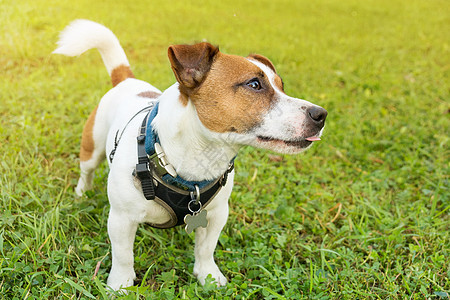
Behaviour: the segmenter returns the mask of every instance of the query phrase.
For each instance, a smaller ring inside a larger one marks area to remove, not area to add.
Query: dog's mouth
[[[262,143],[271,143],[275,144],[284,145],[297,148],[305,148],[312,144],[314,141],[318,141],[321,139],[317,136],[312,136],[307,138],[294,140],[284,140],[271,137],[261,136],[257,136],[258,141]]]

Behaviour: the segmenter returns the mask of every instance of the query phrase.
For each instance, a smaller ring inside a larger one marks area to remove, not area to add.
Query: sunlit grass
[[[97,171],[95,189],[82,199],[77,199],[73,191],[78,175],[78,152],[83,121],[111,84],[97,52],[92,51],[77,59],[51,55],[59,32],[74,18],[87,18],[105,24],[116,33],[125,49],[137,77],[165,89],[175,81],[166,56],[168,45],[208,40],[226,53],[242,55],[260,53],[270,58],[283,78],[288,94],[317,103],[329,111],[324,138],[305,154],[292,157],[244,147],[237,159],[236,187],[232,196],[229,221],[220,238],[215,257],[230,282],[226,288],[216,289],[213,283],[201,288],[193,276],[193,236],[186,235],[182,229],[157,230],[141,225],[135,243],[135,266],[138,278],[137,287],[127,298],[174,299],[449,299],[449,193],[448,189],[449,77],[449,7],[447,1],[218,1],[60,1],[0,1],[0,66],[2,72],[0,88],[0,294],[4,299],[87,298],[106,298],[105,283],[110,265],[110,247],[106,231],[106,221],[109,207],[106,195],[106,164]]]

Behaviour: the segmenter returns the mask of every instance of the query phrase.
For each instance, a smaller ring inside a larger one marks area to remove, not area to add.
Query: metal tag
[[[197,213],[193,213],[193,215],[189,215],[189,214],[184,217],[184,221],[186,225],[185,228],[186,232],[189,234],[197,228],[200,227],[206,228],[208,224],[207,215],[207,210],[203,209],[201,211]]]

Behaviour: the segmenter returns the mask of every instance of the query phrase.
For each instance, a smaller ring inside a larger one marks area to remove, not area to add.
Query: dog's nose
[[[324,108],[317,106],[311,106],[313,107],[309,107],[306,112],[307,112],[308,115],[314,123],[320,126],[323,126],[324,123],[328,113],[327,112]]]

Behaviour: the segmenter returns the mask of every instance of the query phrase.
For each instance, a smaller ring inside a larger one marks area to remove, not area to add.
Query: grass
[[[83,122],[111,85],[97,52],[92,51],[77,59],[51,55],[60,30],[74,18],[88,18],[105,24],[118,35],[138,77],[165,89],[175,81],[165,53],[168,45],[206,40],[219,45],[224,52],[242,55],[261,53],[271,58],[284,80],[288,94],[320,104],[330,112],[323,140],[303,155],[289,156],[248,148],[242,149],[236,162],[237,174],[229,221],[220,238],[215,257],[230,284],[217,290],[211,282],[202,288],[193,276],[193,235],[187,236],[181,228],[160,231],[141,225],[135,243],[135,267],[139,282],[126,299],[449,299],[450,288],[449,153],[449,6],[446,0],[419,1],[355,0],[286,1],[170,1],[88,1],[0,0],[0,63],[2,74],[0,84],[0,297],[6,299],[107,299],[105,283],[111,261],[106,225],[108,206],[105,186],[108,167],[104,164],[97,172],[95,189],[82,199],[77,199],[73,191],[78,175],[78,150]]]

